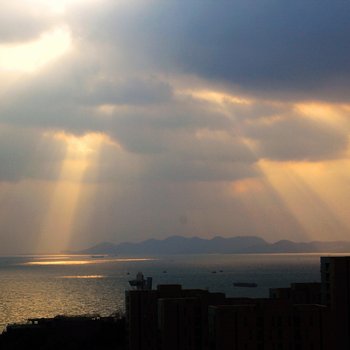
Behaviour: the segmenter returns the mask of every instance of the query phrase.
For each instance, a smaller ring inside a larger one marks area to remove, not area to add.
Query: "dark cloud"
[[[116,111],[109,125],[109,133],[116,138],[124,147],[130,151],[140,153],[158,153],[164,151],[166,152],[172,149],[176,149],[178,145],[188,144],[190,150],[196,131],[202,129],[214,131],[221,130],[232,127],[231,123],[224,115],[206,110],[199,104],[190,104],[173,101],[164,106],[154,106],[147,109],[123,111]],[[187,140],[191,140],[190,145]]]
[[[103,131],[109,128],[104,119],[99,117],[95,109],[102,105],[127,106],[131,108],[136,107],[163,104],[172,99],[172,89],[168,83],[151,76],[125,76],[128,74],[120,74],[114,73],[107,76],[104,67],[96,67],[96,63],[93,58],[85,58],[82,54],[64,61],[58,62],[32,78],[25,81],[14,91],[7,94],[6,99],[0,107],[1,112],[0,121],[24,126],[48,129],[59,129],[80,134],[89,131]]]
[[[192,182],[216,182],[221,181],[228,182],[256,175],[254,169],[249,163],[233,162],[216,162],[213,160],[209,161],[197,160],[174,159],[170,160],[167,156],[162,159],[148,163],[148,175],[151,175],[152,180],[161,180],[185,182],[189,181]]]
[[[349,67],[350,46],[348,40],[350,33],[350,23],[348,19],[350,3],[346,1],[278,1],[274,0],[254,1],[167,1],[159,0],[137,5],[133,4],[108,9],[108,13],[101,11],[94,17],[88,19],[92,29],[88,34],[92,40],[114,41],[119,54],[136,67],[145,67],[189,74],[196,74],[207,79],[222,82],[234,86],[239,86],[242,90],[263,94],[272,94],[297,98],[323,98],[341,100],[348,100],[350,65]]]
[[[46,179],[57,180],[58,172],[65,155],[64,150],[61,143],[52,141],[52,139],[43,137],[40,131],[26,128],[5,127],[0,128],[0,182],[6,181],[9,182],[18,181],[30,178],[35,179]]]

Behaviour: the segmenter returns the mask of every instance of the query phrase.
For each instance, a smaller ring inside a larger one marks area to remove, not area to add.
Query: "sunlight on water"
[[[70,256],[66,256],[58,255],[56,256],[41,256],[43,257],[39,256],[40,257],[34,256],[35,259],[40,260],[55,260],[70,259]]]
[[[99,264],[115,262],[133,262],[151,261],[156,259],[150,258],[117,258],[115,259],[104,259],[82,260],[62,260],[40,261],[32,261],[23,263],[22,265],[37,265],[41,266],[54,265],[80,265]]]
[[[75,276],[61,276],[56,278],[69,279],[100,279],[105,278],[108,276],[100,275],[79,275]]]
[[[185,288],[193,288],[208,289],[213,292],[223,292],[230,297],[268,297],[269,288],[286,287],[293,282],[313,282],[320,281],[319,254],[222,254],[184,255],[137,257],[105,257],[87,255],[73,256],[74,255],[0,257],[0,333],[8,323],[21,322],[29,318],[52,317],[59,315],[99,314],[105,316],[124,309],[125,290],[130,289],[129,280],[133,279],[140,270],[145,276],[153,278],[154,288],[159,284],[181,284]],[[242,282],[257,283],[257,288],[234,288],[233,283]]]

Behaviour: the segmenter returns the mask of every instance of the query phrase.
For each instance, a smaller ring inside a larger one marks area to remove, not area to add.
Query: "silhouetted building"
[[[321,257],[321,283],[292,283],[289,288],[270,288],[270,298],[263,299],[243,298],[227,298],[222,293],[210,293],[205,290],[187,290],[178,285],[159,285],[156,290],[145,288],[126,292],[126,311],[130,350],[275,350],[279,349],[294,350],[350,350],[350,257]]]
[[[327,349],[325,336],[327,327],[326,306],[311,304],[294,304],[291,300],[289,292],[289,298],[269,299],[235,298],[226,298],[222,293],[210,293],[205,290],[190,290],[182,289],[180,285],[160,285],[157,290],[135,290],[126,292],[127,319],[130,350],[242,350],[257,349],[272,350],[276,349],[323,350]],[[290,288],[295,294],[295,298],[305,301],[313,301],[313,297],[318,298],[319,284],[295,284]]]
[[[209,318],[210,350],[251,350],[262,349],[266,350],[285,349],[296,349],[300,350],[321,349],[325,349],[326,341],[324,337],[324,333],[326,318],[326,307],[319,305],[293,305],[287,301],[279,300],[256,299],[254,305],[250,300],[247,304],[211,306],[209,308]]]
[[[256,325],[257,321],[256,316],[256,309],[255,305],[223,305],[219,306],[209,306],[209,342],[211,350],[225,350],[244,349],[246,350],[257,349],[257,329]]]
[[[126,313],[126,318],[128,333],[129,350],[152,350],[157,349],[158,344],[157,329],[157,306],[158,296],[157,291],[153,290],[146,291],[135,290],[133,291],[126,291],[125,299]]]
[[[202,349],[204,339],[206,336],[205,331],[207,326],[206,322],[207,314],[206,310],[203,310],[200,300],[197,298],[175,298],[171,299],[159,299],[158,308],[158,327],[160,340],[159,347],[160,349],[173,350],[196,349]]]
[[[269,295],[271,299],[287,300],[291,300],[291,288],[289,287],[285,287],[283,288],[270,288],[269,291]]]
[[[268,291],[270,291],[270,298],[274,299],[287,300],[294,304],[322,304],[321,291],[321,283],[315,282],[311,282],[309,283],[292,283],[289,288],[272,288]]]
[[[103,349],[108,350],[127,350],[126,344],[125,319],[123,318],[91,316],[57,316],[53,318],[43,318],[31,319],[26,323],[8,325],[5,332],[0,335],[0,350],[20,350],[27,349],[50,350],[99,350]]]
[[[208,343],[208,305],[224,304],[225,296],[223,293],[211,293],[206,290],[194,289],[182,289],[181,285],[158,285],[156,290],[134,290],[126,291],[126,312],[127,326],[129,334],[129,346],[130,350],[155,350],[162,349],[166,350],[170,349],[203,350],[207,349]]]
[[[321,269],[322,297],[323,303],[329,307],[330,316],[329,314],[330,322],[332,327],[330,333],[332,337],[331,340],[334,349],[341,350],[346,349],[350,349],[350,259],[349,255],[344,257],[321,257]]]

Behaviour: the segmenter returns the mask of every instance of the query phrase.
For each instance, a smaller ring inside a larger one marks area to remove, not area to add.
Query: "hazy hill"
[[[128,242],[116,244],[105,242],[75,253],[84,254],[195,254],[218,253],[285,253],[332,252],[350,252],[350,242],[345,241],[323,242],[319,241],[307,242],[296,242],[285,240],[281,240],[270,244],[260,237],[252,236],[240,236],[228,238],[224,238],[218,236],[211,239],[205,239],[197,237],[192,237],[172,236],[163,240],[151,239],[136,243],[130,243]]]
[[[112,255],[117,253],[117,245],[114,244],[109,242],[103,242],[84,250],[78,253],[89,254],[110,254]]]

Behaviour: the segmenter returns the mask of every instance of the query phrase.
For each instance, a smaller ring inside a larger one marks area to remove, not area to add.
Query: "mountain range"
[[[127,242],[118,244],[108,242],[104,242],[80,251],[68,252],[74,254],[108,254],[112,255],[121,254],[199,254],[222,253],[319,253],[343,253],[350,252],[350,241],[325,241],[295,242],[287,240],[282,240],[272,243],[270,243],[259,237],[255,236],[239,236],[226,238],[218,236],[211,239],[207,239],[196,237],[172,236],[162,240],[154,239],[150,239],[136,243]]]

